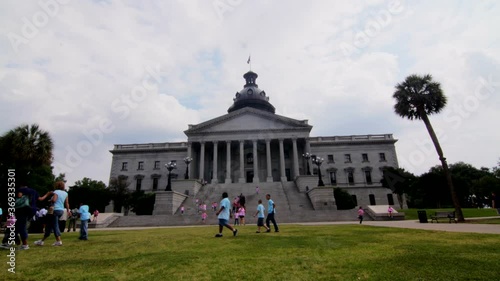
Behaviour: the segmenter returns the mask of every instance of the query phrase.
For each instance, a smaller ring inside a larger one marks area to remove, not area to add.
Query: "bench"
[[[437,224],[438,223],[438,219],[442,219],[445,218],[449,219],[449,223],[453,222],[457,223],[456,219],[455,218],[455,213],[454,211],[452,212],[435,212],[434,215],[431,215],[431,222],[432,224],[435,220]]]

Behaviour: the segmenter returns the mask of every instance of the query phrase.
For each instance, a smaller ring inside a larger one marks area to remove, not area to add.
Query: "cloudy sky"
[[[392,133],[399,140],[396,144],[400,166],[417,175],[440,163],[423,123],[403,119],[393,113],[393,87],[410,74],[431,74],[441,84],[449,102],[442,114],[430,116],[449,163],[463,161],[478,167],[494,167],[500,157],[500,131],[497,124],[500,119],[500,19],[500,4],[495,1],[282,1],[261,0],[145,1],[87,1],[53,0],[27,1],[7,0],[0,3],[0,134],[24,123],[37,123],[51,134],[55,144],[55,172],[65,172],[70,185],[85,176],[108,183],[113,144],[185,141],[184,131],[188,126],[225,114],[235,94],[245,84],[242,75],[250,69],[247,60],[250,53],[252,70],[260,74],[257,83],[268,95],[278,114],[298,119],[308,119],[313,128],[310,136],[321,136]]]

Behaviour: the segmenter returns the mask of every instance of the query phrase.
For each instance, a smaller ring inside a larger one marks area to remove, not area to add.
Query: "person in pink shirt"
[[[240,223],[241,225],[245,225],[245,217],[246,211],[244,207],[242,205],[238,210],[238,214],[240,221]]]
[[[363,220],[364,215],[364,211],[362,207],[360,206],[357,212],[358,212],[358,218],[360,222],[361,225]]]
[[[206,223],[207,215],[206,211],[205,213],[204,211],[201,216],[203,224],[204,223]]]
[[[180,210],[182,216],[184,213],[185,209],[183,205],[182,204]]]
[[[234,213],[234,224],[235,226],[240,224],[239,219],[239,209],[238,207]]]
[[[389,218],[391,218],[392,220],[393,216],[393,212],[396,210],[391,206],[389,206],[388,209],[388,214]]]

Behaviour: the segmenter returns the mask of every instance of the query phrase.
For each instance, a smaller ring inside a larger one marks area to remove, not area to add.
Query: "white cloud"
[[[448,105],[442,113],[431,117],[432,125],[445,135],[441,145],[449,162],[464,161],[477,166],[493,167],[500,156],[500,149],[497,144],[500,134],[490,126],[498,118],[500,70],[499,34],[492,28],[499,25],[499,6],[495,1],[453,2],[377,0],[362,4],[330,1],[305,2],[301,1],[217,1],[228,4],[223,12],[216,9],[213,1],[152,1],[148,2],[94,1],[60,4],[32,36],[13,48],[8,34],[22,35],[26,23],[45,10],[36,2],[19,2],[11,0],[0,3],[0,52],[5,55],[0,57],[0,131],[4,132],[22,123],[38,123],[54,137],[55,157],[59,163],[67,162],[68,151],[76,149],[107,119],[112,129],[102,133],[102,138],[67,176],[71,183],[86,176],[108,182],[112,144],[186,140],[183,132],[187,126],[225,114],[234,96],[244,85],[242,74],[248,70],[247,57],[252,54],[252,69],[259,74],[257,83],[268,95],[278,114],[309,121],[314,127],[312,135],[330,135],[392,133],[399,140],[396,144],[402,166],[418,174],[439,163],[435,151],[426,147],[430,139],[422,122],[405,120],[393,114],[393,86],[411,73],[432,73],[448,97]],[[126,102],[144,82],[147,78],[153,86],[144,97],[133,103]],[[150,68],[160,68],[157,81],[148,76]],[[353,54],[346,54],[341,47],[347,44],[355,47]],[[481,86],[480,96],[474,95]],[[366,41],[359,42],[364,33]],[[48,0],[40,2],[60,3]]]

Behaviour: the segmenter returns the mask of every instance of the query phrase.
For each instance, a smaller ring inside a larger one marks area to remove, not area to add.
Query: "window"
[[[368,155],[369,154],[363,153],[362,156],[362,161],[365,162],[369,162]]]
[[[144,170],[144,162],[143,161],[139,161],[138,164],[138,168],[136,169],[140,170]]]
[[[155,161],[154,164],[154,169],[160,169],[160,161]]]
[[[388,204],[390,205],[394,205],[394,203],[393,194],[387,194]]]
[[[126,171],[128,168],[128,162],[122,162],[122,169],[120,169]]]
[[[354,175],[353,171],[348,171],[348,176],[347,174],[348,178],[348,183],[352,185],[353,183],[354,185]]]
[[[334,159],[333,155],[328,155],[327,158],[328,163],[334,163]]]
[[[366,183],[368,184],[372,184],[372,182],[371,171],[367,170],[364,171],[365,175]]]
[[[372,194],[370,194],[369,197],[370,205],[376,205],[375,196]]]
[[[158,187],[158,184],[159,178],[155,177],[154,179],[153,177],[153,188],[152,186],[153,191],[157,191]]]
[[[351,155],[350,154],[346,154],[344,155],[345,163],[351,163]]]
[[[379,153],[380,162],[386,162],[386,158],[385,153]]]
[[[142,182],[142,178],[137,178],[136,181],[136,191],[140,191],[141,189]]]
[[[337,184],[336,173],[334,172],[330,172],[330,180],[332,185],[336,185]]]

